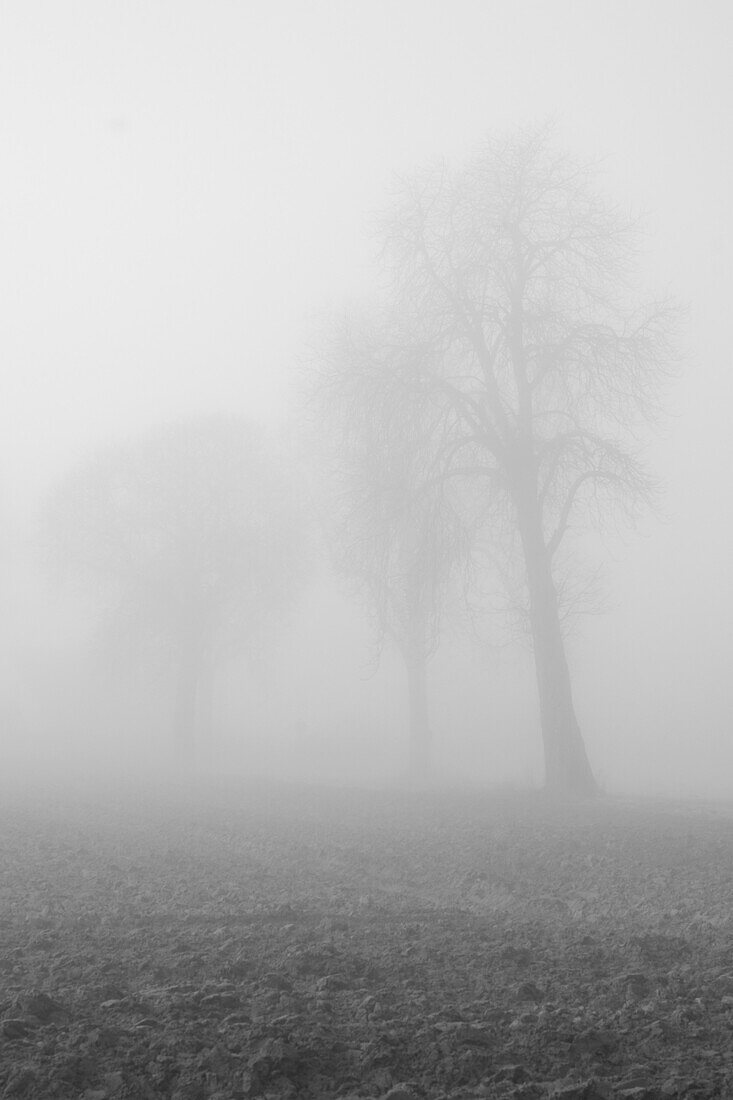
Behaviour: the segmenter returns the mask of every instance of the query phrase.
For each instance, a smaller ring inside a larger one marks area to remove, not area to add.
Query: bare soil
[[[71,795],[19,791],[0,806],[0,1096],[99,1100],[389,1097],[393,1100],[498,1097],[654,1100],[665,1097],[733,1097],[733,817],[722,808],[602,799],[568,808],[540,797],[465,790],[353,791],[231,784],[194,790],[182,784]]]

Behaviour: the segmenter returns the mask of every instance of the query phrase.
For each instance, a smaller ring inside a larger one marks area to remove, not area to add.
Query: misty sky
[[[11,512],[79,455],[100,441],[181,413],[222,408],[274,422],[285,415],[293,368],[315,316],[369,286],[372,246],[365,234],[370,212],[382,204],[393,176],[437,156],[462,157],[489,131],[554,116],[559,141],[582,156],[603,158],[603,183],[619,201],[647,214],[652,234],[645,264],[652,282],[687,302],[684,375],[670,394],[671,418],[650,449],[667,487],[664,524],[644,523],[643,538],[606,542],[611,612],[587,628],[598,658],[581,646],[579,706],[600,739],[618,737],[632,749],[644,732],[647,755],[668,750],[680,776],[695,755],[717,761],[700,767],[704,779],[728,768],[733,791],[733,590],[729,562],[733,546],[730,326],[733,258],[733,136],[730,121],[733,12],[725,1],[471,0],[300,0],[124,0],[6,0],[0,7],[0,146],[2,154],[0,361],[4,386],[0,410],[3,507]]]

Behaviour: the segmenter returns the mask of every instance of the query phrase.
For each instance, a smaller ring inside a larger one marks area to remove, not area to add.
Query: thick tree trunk
[[[404,653],[408,686],[409,727],[408,764],[409,775],[415,779],[425,779],[429,774],[431,769],[430,765],[431,735],[428,713],[427,668],[427,659],[423,653],[418,651]]]
[[[540,512],[535,493],[518,502],[519,522],[529,589],[531,627],[539,702],[545,766],[545,786],[552,792],[571,795],[589,795],[597,792],[597,787],[588,759],[573,702],[570,677],[560,619],[556,587],[552,574],[550,557],[544,540]]]

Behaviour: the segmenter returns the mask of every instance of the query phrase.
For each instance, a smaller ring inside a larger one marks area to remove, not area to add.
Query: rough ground
[[[387,1097],[393,1100],[488,1097],[581,1098],[733,1097],[733,818],[720,809],[610,801],[563,810],[535,797],[471,792],[359,792],[230,786],[192,795],[183,788],[69,799],[49,795],[37,805],[21,793],[0,807],[0,1095],[10,1097],[126,1098]]]

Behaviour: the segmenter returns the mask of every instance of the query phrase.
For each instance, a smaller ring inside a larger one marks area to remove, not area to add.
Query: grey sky
[[[728,36],[732,22],[723,3],[625,3],[427,2],[351,3],[52,2],[3,4],[0,67],[0,134],[3,152],[2,355],[13,385],[5,405],[14,435],[27,431],[48,455],[61,453],[75,440],[201,403],[238,405],[271,414],[280,402],[282,371],[297,348],[308,312],[359,284],[359,267],[369,252],[361,236],[366,213],[381,202],[392,174],[438,154],[461,155],[487,130],[555,114],[563,140],[583,153],[604,156],[615,193],[654,214],[656,267],[702,310],[708,337],[719,317],[731,240]]]

